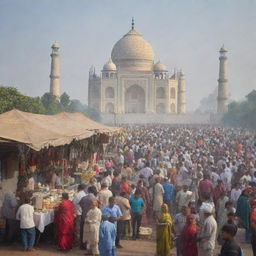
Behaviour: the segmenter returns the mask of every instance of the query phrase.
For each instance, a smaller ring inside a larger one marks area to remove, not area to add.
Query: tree
[[[41,101],[44,106],[46,110],[46,114],[56,114],[64,110],[61,104],[57,99],[55,96],[50,93],[46,93],[41,97]]]
[[[66,109],[70,103],[70,99],[69,95],[65,92],[61,95],[60,100],[60,102],[62,106]]]
[[[16,88],[12,87],[0,87],[0,113],[5,113],[3,112],[9,111],[13,109],[17,109],[22,111],[34,113],[41,114],[45,113],[45,109],[43,105],[38,97],[36,98],[31,97],[21,94]]]

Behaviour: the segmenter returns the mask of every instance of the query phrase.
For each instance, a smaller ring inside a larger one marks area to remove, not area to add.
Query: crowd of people
[[[67,194],[63,193],[63,200],[56,210],[54,223],[58,249],[68,252],[77,242],[87,255],[116,256],[116,248],[122,248],[122,239],[140,239],[140,226],[153,227],[156,231],[156,256],[171,256],[176,246],[176,256],[213,256],[217,243],[222,246],[219,255],[223,256],[227,255],[238,256],[243,255],[243,250],[235,238],[238,230],[245,230],[245,243],[251,243],[254,256],[256,254],[256,136],[251,132],[239,129],[209,127],[173,127],[165,125],[140,126],[124,127],[127,136],[120,138],[114,137],[107,147],[108,158],[103,159],[105,168],[103,174],[91,179],[90,184],[80,184],[74,199],[70,201]],[[18,210],[16,217],[21,220],[22,240],[25,249],[32,250],[34,241],[33,237],[35,226],[30,222],[33,211],[26,201]],[[9,208],[5,204],[3,209],[9,210],[5,213],[10,215]]]

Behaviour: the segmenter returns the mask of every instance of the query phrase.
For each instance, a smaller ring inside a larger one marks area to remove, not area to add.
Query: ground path
[[[69,256],[83,256],[85,251],[82,251],[77,248],[75,248],[71,251],[67,253],[63,253],[56,251],[56,247],[50,242],[42,242],[36,251],[29,253],[23,252],[20,244],[16,244],[10,247],[0,245],[0,256],[20,256],[24,255],[39,256],[61,256],[65,255]],[[151,240],[139,240],[135,241],[131,240],[127,241],[122,241],[123,249],[117,249],[117,256],[155,256],[155,240],[153,239]],[[241,229],[237,235],[237,239],[242,247],[244,251],[244,256],[253,256],[250,244],[245,244],[243,239],[244,233]],[[219,252],[219,247],[216,247],[216,256]]]

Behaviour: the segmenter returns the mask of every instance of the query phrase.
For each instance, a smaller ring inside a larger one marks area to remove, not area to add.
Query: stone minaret
[[[186,92],[185,83],[184,74],[181,70],[178,75],[178,100],[177,113],[180,114],[185,114],[186,112]]]
[[[219,50],[220,54],[219,61],[220,59],[219,70],[218,89],[217,108],[217,112],[220,114],[227,112],[227,106],[228,92],[227,87],[228,83],[227,74],[227,59],[226,55],[227,51],[224,47],[224,46]]]
[[[60,47],[58,43],[54,43],[51,48],[52,48],[51,59],[51,64],[50,83],[50,93],[55,96],[58,100],[60,97],[60,82],[59,63],[59,49]]]

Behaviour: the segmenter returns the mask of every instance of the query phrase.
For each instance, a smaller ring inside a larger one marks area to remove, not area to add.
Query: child
[[[230,224],[225,224],[222,228],[222,237],[224,241],[225,241],[223,245],[222,244],[221,253],[220,252],[219,256],[233,255],[231,256],[242,256],[242,251],[240,247],[236,242],[234,239],[235,236],[237,231],[234,225]]]

